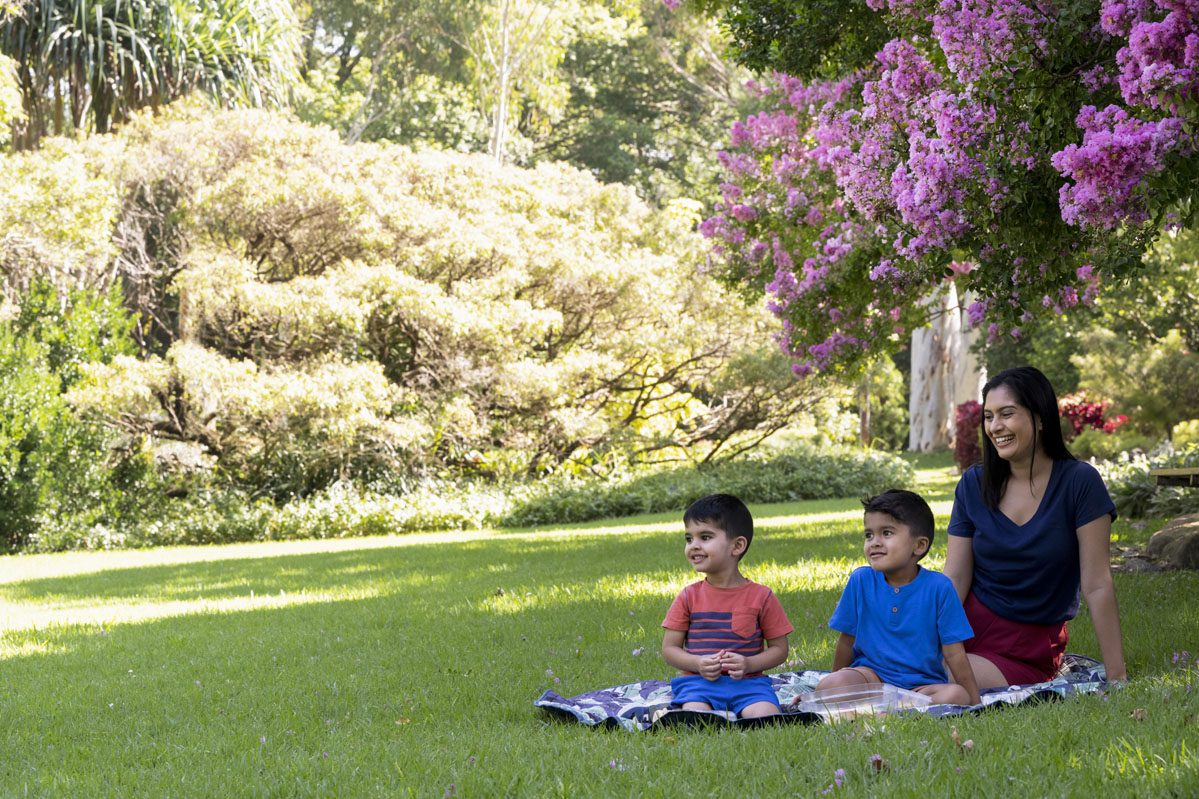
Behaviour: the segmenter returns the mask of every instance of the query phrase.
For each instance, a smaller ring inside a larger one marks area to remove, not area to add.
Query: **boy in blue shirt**
[[[914,492],[890,489],[864,502],[864,552],[870,567],[860,567],[852,573],[828,625],[839,632],[832,673],[820,681],[816,689],[847,689],[873,683],[886,683],[928,695],[934,704],[980,704],[979,692],[962,642],[974,636],[952,582],[943,574],[922,568],[919,563],[931,546],[935,531],[933,514],[927,503]],[[949,683],[945,669],[947,664],[955,682]]]

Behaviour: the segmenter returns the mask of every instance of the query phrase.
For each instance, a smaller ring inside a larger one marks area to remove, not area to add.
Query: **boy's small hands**
[[[725,652],[722,651],[715,654],[704,656],[699,659],[699,674],[707,680],[714,681],[718,679],[722,670],[722,666],[721,659]]]
[[[746,657],[740,654],[724,651],[721,654],[722,658],[721,662],[722,670],[726,673],[733,679],[741,679],[744,675],[746,671]]]

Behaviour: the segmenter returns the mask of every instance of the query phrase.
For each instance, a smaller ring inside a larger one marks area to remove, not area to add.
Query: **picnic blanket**
[[[800,694],[813,691],[820,679],[830,672],[820,670],[802,670],[769,675],[784,714],[762,718],[729,720],[724,714],[676,710],[654,719],[655,712],[669,707],[673,698],[668,681],[650,680],[595,690],[572,697],[563,697],[548,689],[533,704],[545,710],[550,716],[587,725],[636,731],[678,725],[712,724],[745,727],[793,723],[817,723],[823,720],[818,714],[789,709],[790,702]],[[982,690],[980,705],[934,705],[899,712],[946,716],[981,711],[997,707],[1060,699],[1065,697],[1102,691],[1108,686],[1102,662],[1082,655],[1066,654],[1057,676],[1046,682]]]

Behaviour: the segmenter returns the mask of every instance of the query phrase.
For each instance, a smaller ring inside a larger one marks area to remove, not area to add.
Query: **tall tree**
[[[384,139],[408,143],[431,139],[454,149],[462,143],[462,131],[453,129],[469,125],[462,115],[463,98],[471,75],[457,46],[440,31],[442,22],[453,10],[440,0],[316,0],[306,5],[301,73],[305,85],[296,98],[297,111],[303,120],[329,124],[341,132],[347,142]],[[458,125],[444,121],[447,110],[457,117]],[[466,3],[467,14],[478,10],[476,4]],[[462,9],[460,1],[453,6]]]
[[[0,11],[0,51],[16,60],[26,119],[18,123],[13,143],[19,148],[33,147],[49,131],[59,135],[70,129],[103,132],[141,107],[157,107],[195,89],[205,91],[221,102],[234,105],[261,105],[283,99],[295,76],[299,37],[293,9],[289,0],[201,0],[192,3],[175,0],[29,0]]]
[[[582,5],[574,0],[497,0],[483,7],[481,14],[455,13],[446,26],[447,34],[469,54],[474,74],[474,84],[479,110],[488,122],[490,131],[487,151],[498,163],[508,161],[509,135],[513,123],[512,100],[517,84],[524,84],[524,93],[551,112],[555,112],[563,94],[557,73],[571,29],[566,20],[582,11]]]
[[[522,115],[516,130],[531,140],[534,159],[564,160],[588,169],[606,182],[633,183],[644,197],[663,204],[673,196],[708,197],[715,194],[717,167],[710,154],[733,122],[756,109],[755,96],[744,87],[750,74],[724,57],[725,41],[711,21],[697,15],[670,12],[655,0],[625,10],[596,8],[571,22],[578,31],[571,39],[559,70],[568,93],[561,115],[547,121],[534,115]]]

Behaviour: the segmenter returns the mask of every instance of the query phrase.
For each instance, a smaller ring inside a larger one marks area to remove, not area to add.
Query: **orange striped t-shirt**
[[[708,655],[727,650],[749,657],[763,651],[765,641],[789,634],[794,630],[776,597],[768,587],[750,581],[734,588],[718,588],[702,580],[687,586],[674,600],[662,624],[664,628],[686,632],[684,651],[697,655]],[[760,676],[760,671],[745,677]]]

